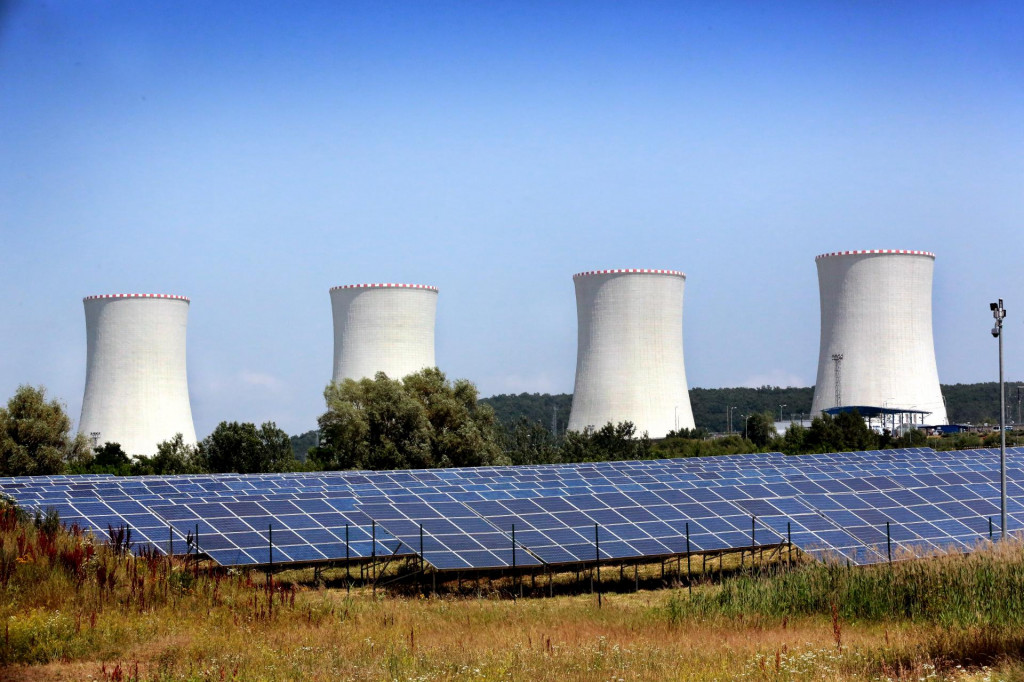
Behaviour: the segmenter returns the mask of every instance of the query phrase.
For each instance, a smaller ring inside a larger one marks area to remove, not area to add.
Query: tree
[[[648,459],[652,457],[652,444],[646,432],[639,437],[635,435],[636,430],[633,422],[626,421],[616,424],[608,423],[596,430],[588,428],[581,432],[567,431],[563,448],[564,461],[571,462],[635,460]]]
[[[266,422],[258,430],[254,423],[221,422],[212,433],[203,440],[200,446],[200,454],[205,468],[211,472],[262,473],[287,471],[293,468],[295,460],[291,442],[287,434],[271,422]]]
[[[123,450],[118,443],[107,442],[100,446],[93,449],[94,456],[86,466],[76,467],[68,473],[99,473],[126,476],[132,473],[132,460]]]
[[[460,467],[507,463],[499,446],[496,421],[493,408],[479,403],[477,389],[469,380],[461,379],[448,383],[444,374],[434,367],[406,376],[402,384],[413,398],[423,406],[431,435],[430,442],[431,456],[436,467]]]
[[[0,408],[0,475],[13,476],[60,474],[68,464],[82,465],[90,459],[88,441],[81,435],[71,436],[72,423],[59,400],[46,401],[45,389],[22,385],[8,402],[6,408]]]
[[[503,462],[493,411],[489,406],[478,404],[476,387],[466,380],[449,383],[444,374],[434,367],[396,381],[379,372],[373,379],[347,380],[329,385],[324,393],[327,410],[318,420],[321,435],[320,445],[311,451],[311,460],[323,469],[390,469],[485,465]]]
[[[773,414],[769,413],[756,413],[749,416],[746,420],[744,437],[751,441],[758,447],[762,447],[766,445],[777,435],[775,427]]]
[[[539,422],[532,422],[523,416],[512,427],[503,429],[502,445],[505,455],[513,465],[531,465],[555,463],[561,461],[561,453],[557,439],[552,435],[549,429]]]
[[[132,474],[137,475],[163,475],[207,473],[197,447],[185,444],[181,433],[177,433],[172,439],[160,443],[157,447],[157,452],[153,457],[143,456],[137,456],[132,468]]]

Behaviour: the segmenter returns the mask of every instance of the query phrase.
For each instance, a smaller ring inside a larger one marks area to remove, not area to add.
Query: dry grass
[[[374,594],[368,589],[315,588],[296,581],[309,575],[293,574],[270,590],[260,574],[194,574],[190,565],[122,556],[84,536],[59,531],[51,537],[28,523],[0,522],[0,616],[3,620],[0,678],[18,680],[559,680],[691,680],[1014,679],[1022,679],[1021,634],[1014,629],[949,628],[933,621],[849,620],[836,611],[788,616],[679,611],[679,603],[691,601],[685,589],[605,594],[600,608],[591,594],[515,600],[499,597],[499,592],[430,598]],[[694,587],[694,600],[712,601],[723,587],[709,582]],[[76,547],[84,554],[92,555],[75,565]],[[647,569],[644,579],[654,581],[661,576]]]

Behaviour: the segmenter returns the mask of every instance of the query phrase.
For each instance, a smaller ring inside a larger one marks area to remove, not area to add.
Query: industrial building
[[[862,415],[877,417],[892,428],[905,424],[947,424],[947,415],[940,388],[934,349],[932,325],[932,286],[935,255],[924,251],[894,250],[867,250],[829,253],[816,256],[820,295],[821,325],[818,368],[812,407],[812,413],[847,411],[856,407]]]
[[[589,427],[598,428],[608,423],[632,422],[639,433],[647,432],[651,438],[664,437],[669,431],[694,427],[685,371],[683,349],[683,306],[685,274],[671,270],[622,269],[584,272],[574,275],[578,318],[578,349],[575,385],[568,429],[581,432]]]
[[[438,289],[432,286],[412,284],[377,283],[348,285],[330,288],[334,327],[334,360],[332,381],[337,382],[347,379],[373,378],[378,371],[392,378],[399,378],[435,365],[435,324]]]
[[[79,430],[96,445],[115,441],[129,455],[150,455],[155,453],[157,444],[181,433],[186,444],[195,444],[196,438],[190,405],[186,365],[186,330],[190,301],[187,297],[161,294],[112,294],[84,297],[87,338],[87,357],[86,380]]]

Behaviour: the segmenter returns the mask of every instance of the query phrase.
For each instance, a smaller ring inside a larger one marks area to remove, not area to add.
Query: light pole
[[[1000,530],[1001,538],[1005,540],[1006,530],[1006,478],[1005,445],[1005,397],[1003,367],[1003,339],[1002,334],[1003,320],[1006,316],[1006,311],[1003,305],[1003,299],[989,304],[995,320],[995,324],[991,331],[992,335],[998,339],[999,355],[1000,422],[1000,498],[1001,506],[1000,511],[1001,525]]]
[[[779,422],[782,423],[783,421],[783,408],[787,407],[789,405],[785,404],[781,404],[780,407],[780,417]]]
[[[732,415],[734,410],[737,409],[737,406],[733,406],[731,407],[727,407],[728,423],[728,433],[731,435],[733,431],[732,424]]]

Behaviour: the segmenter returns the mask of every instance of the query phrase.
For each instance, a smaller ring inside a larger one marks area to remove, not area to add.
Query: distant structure
[[[397,379],[435,365],[434,335],[438,289],[428,285],[383,283],[349,285],[330,288],[334,326],[334,360],[332,381],[337,382],[347,379],[371,378],[378,372],[384,372],[388,377]]]
[[[670,431],[695,426],[688,394],[683,352],[683,306],[685,274],[670,270],[623,269],[585,272],[574,275],[578,318],[578,348],[575,386],[567,430],[582,431],[589,427],[599,428],[610,422],[632,421],[639,433],[647,432],[651,438],[662,438]]]
[[[881,418],[883,424],[947,424],[948,420],[940,388],[934,349],[932,322],[932,285],[935,255],[924,251],[892,250],[829,252],[816,257],[820,294],[821,322],[820,350],[812,413],[847,411],[855,406],[863,416]]]
[[[86,297],[84,301],[87,335],[87,358],[86,381],[79,430],[96,445],[116,441],[128,455],[153,455],[158,444],[181,433],[186,444],[195,444],[196,438],[190,405],[186,367],[186,330],[190,301],[187,297],[159,294],[114,294]]]

